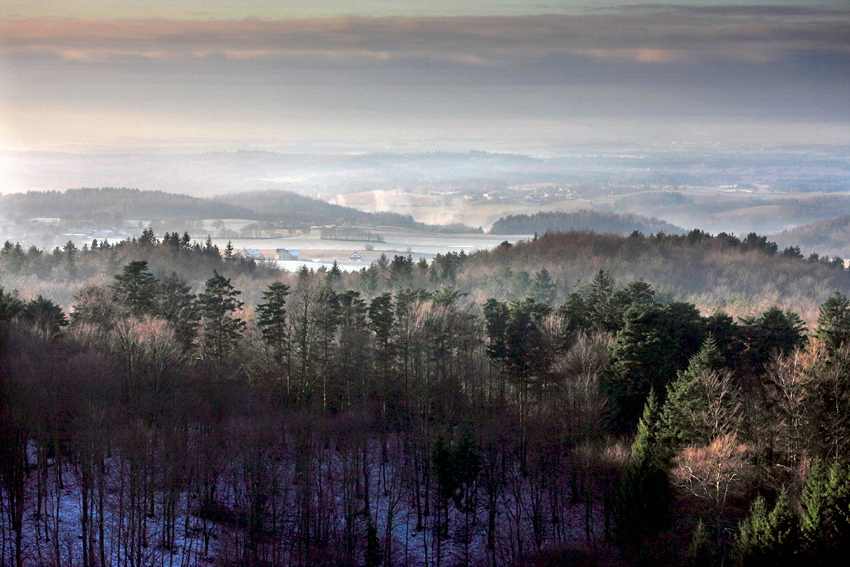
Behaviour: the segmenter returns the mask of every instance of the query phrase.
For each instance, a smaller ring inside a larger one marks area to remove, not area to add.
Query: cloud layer
[[[752,7],[656,7],[615,8],[581,15],[557,16],[423,18],[338,18],[295,20],[212,20],[208,21],[36,19],[0,21],[0,51],[5,55],[28,53],[51,54],[70,59],[105,60],[124,57],[185,58],[221,55],[230,58],[286,57],[375,59],[416,58],[486,64],[526,62],[558,54],[576,54],[594,58],[664,63],[682,61],[705,63],[719,58],[757,62],[781,60],[804,53],[825,52],[850,58],[850,10]]]
[[[679,122],[690,121],[850,122],[850,9],[784,7],[632,6],[544,16],[339,18],[288,20],[91,20],[56,18],[0,20],[0,111],[8,109],[4,138],[40,140],[80,125],[81,117],[93,125],[85,133],[90,139],[148,137],[185,128],[188,135],[229,137],[243,130],[261,131],[264,138],[313,131],[353,135],[372,124],[375,137],[396,132],[488,136],[496,131],[533,133],[535,127],[550,131],[583,121]]]

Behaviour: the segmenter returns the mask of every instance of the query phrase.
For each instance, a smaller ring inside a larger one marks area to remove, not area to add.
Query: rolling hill
[[[770,236],[781,248],[798,245],[803,253],[807,254],[814,252],[821,254],[837,255],[845,258],[850,256],[850,215],[846,215],[801,226]]]
[[[656,233],[660,231],[670,234],[684,234],[685,230],[669,223],[655,219],[632,214],[622,214],[584,210],[571,213],[561,212],[542,212],[531,215],[522,214],[503,217],[494,223],[490,231],[491,234],[521,234],[544,233],[548,231],[589,230],[599,233],[613,233],[625,235],[638,231],[647,234]]]
[[[430,225],[414,221],[412,217],[393,213],[371,213],[333,204],[287,191],[273,190],[240,193],[206,199],[181,194],[125,188],[81,188],[62,191],[33,191],[0,196],[0,210],[7,219],[26,219],[40,217],[93,221],[107,219],[112,222],[129,219],[170,221],[175,220],[240,219],[298,225],[337,224],[348,222],[352,224],[393,227],[437,231],[475,231],[468,227]]]

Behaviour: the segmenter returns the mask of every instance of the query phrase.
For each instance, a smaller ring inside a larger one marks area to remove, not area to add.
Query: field
[[[317,268],[323,266],[329,267],[335,260],[343,270],[354,271],[368,266],[383,254],[391,259],[396,255],[410,255],[415,263],[424,258],[430,262],[438,254],[469,252],[492,249],[507,239],[512,243],[529,237],[476,234],[448,234],[399,229],[387,227],[370,227],[369,230],[379,233],[384,240],[379,242],[369,241],[327,240],[321,238],[317,230],[310,233],[281,238],[212,238],[213,243],[223,250],[230,241],[237,252],[243,249],[260,250],[263,256],[278,249],[299,252],[299,261],[279,261],[280,268],[295,272],[301,265]],[[362,257],[358,261],[349,258],[355,251]]]

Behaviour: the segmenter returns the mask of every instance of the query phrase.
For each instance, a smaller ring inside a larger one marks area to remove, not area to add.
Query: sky
[[[850,1],[721,1],[601,1],[421,0],[207,1],[97,0],[4,0],[0,5],[0,150],[6,153],[27,150],[124,151],[128,149],[287,149],[325,146],[344,149],[405,148],[528,149],[546,141],[564,146],[588,143],[799,144],[850,144]]]

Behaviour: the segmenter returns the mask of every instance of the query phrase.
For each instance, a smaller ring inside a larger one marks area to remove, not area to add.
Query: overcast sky
[[[0,149],[165,147],[241,149],[293,147],[303,141],[351,149],[418,142],[424,150],[451,141],[475,149],[516,145],[517,152],[542,139],[571,144],[612,141],[724,143],[850,143],[850,2],[693,2],[613,2],[470,0],[179,1],[120,0],[3,1],[0,5]]]

